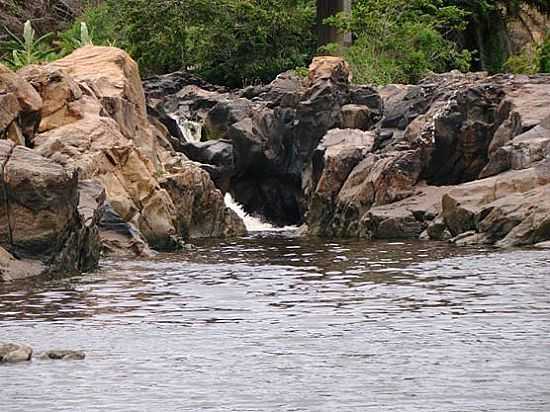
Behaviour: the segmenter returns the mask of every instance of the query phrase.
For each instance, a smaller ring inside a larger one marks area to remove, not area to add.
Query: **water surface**
[[[199,242],[194,250],[147,260],[131,259],[105,260],[97,273],[70,279],[0,285],[0,341],[28,342],[37,350],[60,348],[86,350],[86,361],[41,361],[0,367],[0,410],[4,412],[55,411],[365,411],[512,412],[550,410],[550,252],[533,250],[456,249],[443,243],[415,242],[378,243],[359,241],[326,241],[301,238],[283,233],[272,233],[231,241]]]

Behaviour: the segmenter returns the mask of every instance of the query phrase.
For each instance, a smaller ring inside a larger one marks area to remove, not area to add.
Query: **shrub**
[[[382,84],[398,82],[408,83],[417,81],[428,72],[440,72],[452,69],[468,70],[471,56],[468,51],[459,51],[457,45],[446,36],[454,30],[462,30],[465,25],[466,13],[454,6],[445,6],[438,0],[356,0],[351,17],[343,14],[329,20],[338,28],[352,32],[356,38],[355,44],[345,51],[345,56],[353,68],[355,82]]]
[[[550,73],[550,33],[548,33],[542,43],[539,47],[539,71],[542,73]]]
[[[105,0],[101,6],[87,10],[81,20],[87,23],[96,44],[103,44],[110,41],[127,50],[138,62],[144,75],[164,73],[185,68],[196,72],[212,82],[233,86],[270,80],[281,72],[307,63],[313,54],[315,45],[314,30],[314,2],[310,0],[257,0],[253,1],[233,0],[175,0],[171,1],[151,0]],[[70,30],[72,38],[77,29],[76,25]]]
[[[506,62],[503,69],[508,73],[521,74],[550,73],[550,34],[547,34],[543,41],[538,44],[533,50],[529,49],[525,49],[521,54],[511,56]]]

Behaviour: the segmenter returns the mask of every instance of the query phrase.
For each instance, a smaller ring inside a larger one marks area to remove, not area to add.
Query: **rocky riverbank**
[[[96,268],[100,255],[150,255],[155,250],[175,250],[190,238],[240,236],[247,231],[241,219],[223,203],[227,191],[249,212],[277,225],[304,225],[308,234],[327,237],[356,237],[372,239],[427,239],[450,240],[458,244],[492,244],[510,246],[536,244],[550,240],[550,76],[516,76],[451,73],[431,76],[418,85],[391,85],[381,88],[352,84],[349,66],[340,58],[322,57],[313,60],[307,79],[285,72],[269,85],[230,90],[212,85],[184,72],[146,79],[144,92],[137,65],[123,50],[105,47],[83,47],[67,57],[47,65],[26,67],[16,74],[0,66],[0,281],[13,280],[41,274],[76,273]]]
[[[458,244],[493,244],[507,246],[535,244],[550,239],[550,75],[524,76],[451,73],[431,76],[418,85],[391,85],[381,88],[352,85],[349,67],[341,59],[324,57],[315,59],[305,80],[292,73],[284,73],[269,85],[231,91],[219,89],[182,73],[156,77],[145,82],[146,93],[160,120],[171,130],[179,129],[165,113],[202,124],[202,142],[188,142],[176,133],[171,137],[178,143],[174,146],[208,171],[220,190],[229,192],[250,213],[262,216],[274,224],[306,224],[308,234],[330,237],[357,237],[373,239],[427,239],[450,240]]]
[[[65,58],[48,65],[26,67],[15,74],[0,65],[0,139],[0,246],[0,281],[17,279],[40,274],[63,273],[76,273],[96,268],[101,252],[112,255],[149,255],[153,250],[169,250],[179,248],[184,240],[195,237],[221,237],[244,234],[245,228],[240,218],[224,204],[223,195],[215,186],[208,174],[182,154],[173,150],[166,128],[148,116],[137,64],[122,50],[105,47],[84,47]]]

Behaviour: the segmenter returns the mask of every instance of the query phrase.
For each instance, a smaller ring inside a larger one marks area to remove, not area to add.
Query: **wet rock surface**
[[[35,358],[43,360],[83,360],[86,358],[86,354],[82,351],[64,350],[51,350],[46,352],[38,353]]]

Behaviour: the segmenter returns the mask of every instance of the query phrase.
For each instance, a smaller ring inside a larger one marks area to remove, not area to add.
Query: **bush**
[[[539,48],[539,71],[542,73],[550,73],[550,33],[546,35],[546,36],[543,42]]]
[[[428,72],[443,72],[451,69],[468,70],[470,61],[470,53],[466,51],[459,51],[456,44],[445,36],[454,30],[463,30],[466,20],[466,13],[453,6],[444,6],[441,0],[357,0],[354,4],[352,15],[341,15],[329,21],[342,30],[351,31],[356,38],[354,45],[344,52],[353,69],[355,81],[362,83],[384,84],[397,82],[412,83],[417,81]]]
[[[87,10],[81,20],[87,23],[96,44],[112,43],[127,50],[138,62],[144,75],[164,73],[184,69],[194,71],[212,82],[235,86],[261,81],[269,81],[280,72],[308,63],[314,51],[315,40],[314,35],[315,12],[313,0],[258,0],[254,1],[232,0],[175,0],[170,2],[159,0],[105,0],[101,6]],[[78,23],[69,31],[72,38],[78,29]]]
[[[543,41],[534,48],[534,50],[528,49],[517,55],[512,56],[505,62],[504,69],[508,73],[521,74],[550,73],[550,34],[547,34]]]

